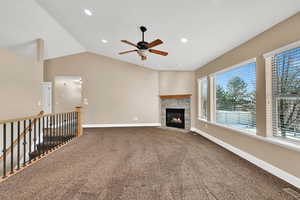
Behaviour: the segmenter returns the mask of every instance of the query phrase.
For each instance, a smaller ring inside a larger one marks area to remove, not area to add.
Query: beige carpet
[[[33,165],[6,181],[0,184],[0,200],[9,200],[57,199],[62,200],[125,200],[234,200],[238,199],[245,200],[294,200],[293,196],[283,191],[284,188],[295,188],[218,146],[198,135],[170,130],[155,128],[106,128],[102,129],[93,129],[85,130],[85,135],[77,139],[38,163]]]

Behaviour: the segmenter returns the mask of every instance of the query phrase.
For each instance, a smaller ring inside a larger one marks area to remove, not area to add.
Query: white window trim
[[[296,139],[294,139],[290,138],[290,139],[282,137],[278,137],[274,136],[273,129],[273,122],[272,118],[273,114],[272,105],[273,105],[272,98],[272,61],[273,57],[277,55],[286,51],[291,50],[296,48],[300,48],[300,41],[295,41],[297,42],[292,43],[280,48],[274,50],[270,52],[263,55],[265,59],[265,70],[266,90],[266,135],[268,139],[269,140],[273,142],[279,143],[283,145],[288,145],[293,147],[298,146],[297,148],[299,148],[300,142]]]
[[[295,41],[297,42],[292,43],[280,48],[274,50],[270,52],[264,54],[263,56],[265,59],[275,56],[277,54],[279,54],[285,51],[287,51],[295,48],[299,48],[300,46],[300,41]]]
[[[266,58],[265,59],[265,68],[266,94],[266,136],[269,137],[273,137],[273,127],[272,116],[273,112],[272,105],[272,93],[273,95],[272,88],[272,57],[268,57]]]
[[[256,62],[257,59],[256,58],[253,58],[249,59],[245,61],[234,65],[226,68],[224,69],[211,74],[211,76],[215,76],[221,73],[223,73],[231,70],[237,68],[241,67],[248,64]]]
[[[209,103],[210,109],[209,111],[210,121],[215,122],[216,120],[216,105],[215,101],[216,97],[215,84],[215,77],[214,75],[210,75],[209,78],[209,89],[210,101]]]
[[[209,123],[220,127],[235,131],[243,134],[250,135],[252,136],[257,134],[257,132],[255,131],[249,131],[245,130],[219,123],[216,122],[216,94],[215,96],[216,91],[215,80],[215,76],[221,73],[223,73],[243,66],[248,64],[256,62],[257,59],[256,58],[252,58],[240,63],[224,69],[214,73],[209,76],[210,86],[210,98],[211,98],[210,102],[210,106],[211,110],[210,109],[211,119]]]
[[[208,84],[209,86],[208,81],[209,81],[208,76],[203,76],[205,77],[202,77],[197,80],[198,84],[198,119],[201,120],[206,121],[209,119],[202,118],[201,114],[202,110],[202,106],[201,97],[202,93],[201,86],[201,81],[203,80],[207,80],[207,94],[208,92]]]

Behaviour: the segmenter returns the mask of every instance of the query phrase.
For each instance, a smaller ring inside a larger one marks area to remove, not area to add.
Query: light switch
[[[88,103],[88,99],[86,98],[83,99],[83,104],[86,105],[90,104]]]

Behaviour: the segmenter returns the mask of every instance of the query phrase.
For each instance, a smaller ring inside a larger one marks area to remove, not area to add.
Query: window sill
[[[270,143],[278,145],[285,148],[289,148],[288,149],[300,152],[300,142],[296,140],[289,139],[278,137],[273,136],[271,137],[267,137],[265,138],[260,136],[256,136],[259,137],[264,138],[262,139]]]
[[[240,133],[245,135],[256,136],[256,131],[249,131],[237,128],[232,127],[218,123],[214,122],[208,122],[209,124],[217,126],[223,128],[236,132]]]
[[[266,142],[283,147],[284,148],[299,152],[300,152],[300,141],[278,137],[273,136],[269,137],[265,137],[257,135],[256,132],[247,131],[241,130],[224,125],[213,122],[208,121],[201,119],[197,119],[199,120],[204,123],[205,123],[223,128],[251,137],[262,141]]]
[[[208,123],[209,121],[206,119],[205,119],[198,117],[198,120],[204,122]]]

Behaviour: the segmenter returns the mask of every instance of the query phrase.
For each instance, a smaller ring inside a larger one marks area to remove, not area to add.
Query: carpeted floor
[[[155,128],[105,128],[101,129],[87,129],[83,137],[75,139],[69,144],[4,182],[0,184],[0,200],[35,200],[39,199],[48,200],[52,199],[67,200],[167,200],[251,200],[295,200],[291,195],[283,191],[284,188],[295,188],[218,146],[198,135],[165,129]]]

